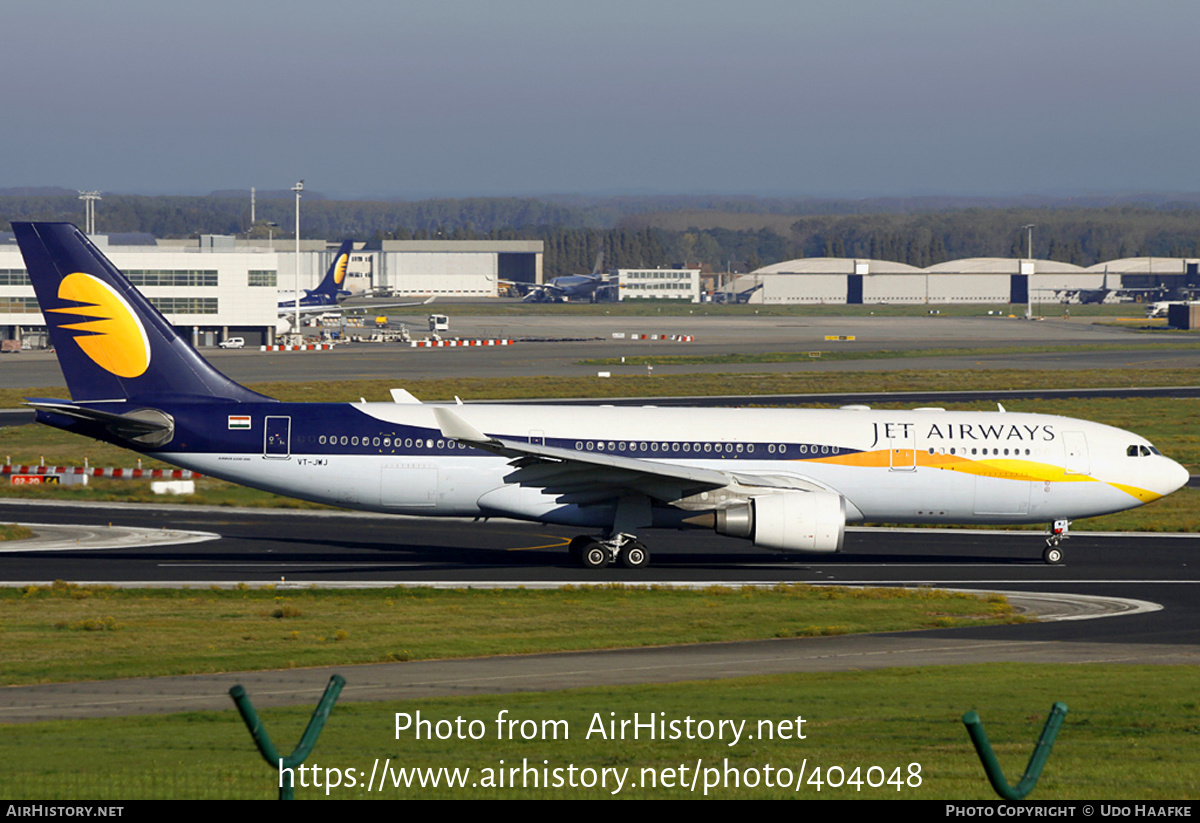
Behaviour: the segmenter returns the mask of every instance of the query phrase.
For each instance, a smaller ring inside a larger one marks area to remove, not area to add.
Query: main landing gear
[[[1053,524],[1049,535],[1046,540],[1046,547],[1043,553],[1044,562],[1051,565],[1057,565],[1063,563],[1064,553],[1060,547],[1063,540],[1067,540],[1070,522],[1066,520],[1056,520]]]
[[[593,569],[603,568],[613,563],[619,563],[626,568],[634,569],[648,566],[650,555],[647,549],[634,535],[621,533],[607,539],[581,535],[572,539],[569,545],[569,553],[573,560],[586,568]]]

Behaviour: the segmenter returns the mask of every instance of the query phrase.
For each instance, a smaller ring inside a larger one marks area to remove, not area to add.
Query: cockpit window
[[[1150,448],[1144,445],[1140,447],[1141,455],[1144,456],[1150,456],[1151,452]]]
[[[1127,456],[1134,457],[1138,456],[1138,446],[1135,444],[1127,446]]]

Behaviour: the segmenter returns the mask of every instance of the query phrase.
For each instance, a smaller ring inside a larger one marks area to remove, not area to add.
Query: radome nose
[[[1168,465],[1163,472],[1161,481],[1163,486],[1162,493],[1164,496],[1172,493],[1187,484],[1190,479],[1190,475],[1187,469],[1177,462],[1168,458],[1167,461]]]

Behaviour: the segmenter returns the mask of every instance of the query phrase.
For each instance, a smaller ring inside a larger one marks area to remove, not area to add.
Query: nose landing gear
[[[1050,534],[1046,540],[1046,547],[1043,553],[1043,561],[1050,565],[1060,565],[1063,561],[1064,553],[1060,546],[1062,542],[1068,538],[1070,520],[1055,520],[1051,527]]]

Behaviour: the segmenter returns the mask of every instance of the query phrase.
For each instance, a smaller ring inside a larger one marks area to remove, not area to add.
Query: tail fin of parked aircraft
[[[326,275],[316,288],[307,292],[308,296],[325,298],[334,305],[338,302],[339,292],[343,287],[353,246],[353,240],[345,240],[341,245],[338,252],[328,270]]]
[[[13,227],[73,401],[170,399],[256,401],[268,399],[237,384],[209,365],[105,256],[73,224],[13,222]]]

